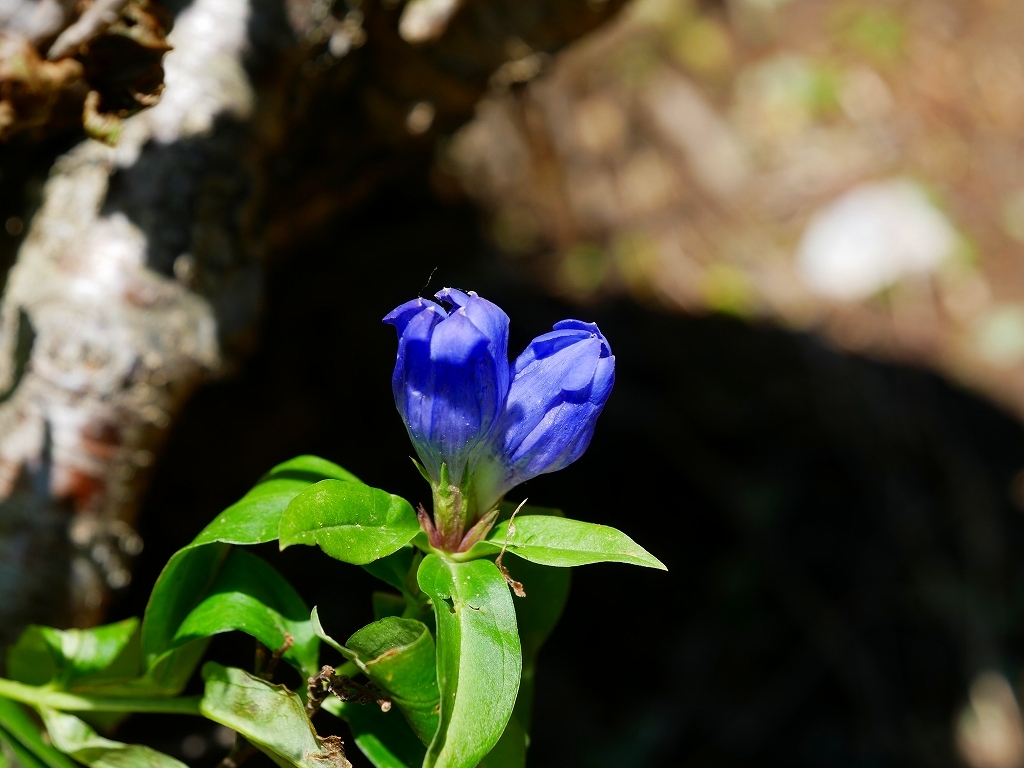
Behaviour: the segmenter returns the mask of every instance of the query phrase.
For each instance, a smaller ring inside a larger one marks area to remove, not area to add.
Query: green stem
[[[200,697],[161,698],[157,697],[107,697],[72,694],[23,684],[18,682],[0,678],[0,696],[31,705],[45,706],[64,711],[128,712],[202,715],[199,707]]]

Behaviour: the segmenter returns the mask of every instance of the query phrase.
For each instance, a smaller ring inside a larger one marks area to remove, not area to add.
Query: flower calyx
[[[421,528],[426,533],[430,546],[436,550],[449,553],[460,553],[468,551],[472,546],[486,537],[497,519],[498,511],[496,506],[482,515],[477,514],[471,478],[467,478],[460,486],[451,482],[446,462],[440,465],[439,482],[431,482],[434,512],[433,517],[420,505],[417,512]]]

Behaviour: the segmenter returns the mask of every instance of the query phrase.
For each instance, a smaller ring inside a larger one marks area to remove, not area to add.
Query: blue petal
[[[507,314],[496,305],[489,301],[480,297],[474,292],[466,293],[454,288],[444,288],[435,295],[439,301],[446,301],[450,303],[458,310],[462,310],[467,317],[489,338],[500,346],[502,338],[506,347],[508,334],[509,320]]]
[[[551,409],[533,431],[527,435],[511,458],[516,471],[516,476],[521,482],[541,474],[557,471],[567,466],[577,459],[587,448],[594,432],[595,420],[600,410],[592,404],[577,405],[569,403],[561,403]]]
[[[392,383],[397,406],[405,417],[405,406],[409,398],[405,390],[410,377],[410,372],[421,370],[426,362],[429,366],[430,346],[431,338],[435,328],[445,319],[441,308],[431,304],[423,310],[416,313],[410,312],[398,318],[396,322],[405,324],[399,338],[399,348]]]
[[[438,301],[447,302],[458,308],[465,306],[469,301],[472,296],[476,296],[475,292],[471,292],[467,293],[458,289],[450,287],[445,287],[436,293],[435,297]]]
[[[519,460],[522,442],[548,417],[552,410],[557,409],[565,402],[585,403],[590,390],[590,385],[599,360],[599,344],[594,340],[588,340],[565,350],[560,354],[534,364],[517,377],[510,390],[510,402],[523,403],[527,416],[511,427],[506,437],[506,450],[511,452],[513,462]]]
[[[402,415],[417,453],[431,477],[438,480],[442,461],[447,464],[453,482],[460,482],[470,456],[480,444],[488,439],[501,411],[508,388],[507,337],[507,317],[490,302],[460,293],[454,297],[462,305],[450,314],[431,301],[415,300],[400,306],[385,319],[400,329],[399,351],[393,378],[393,388],[397,407]],[[484,319],[483,326],[498,329],[501,338],[495,340],[473,322],[469,311]]]
[[[562,330],[572,330],[584,332],[594,335],[601,340],[605,350],[605,356],[609,356],[612,354],[610,345],[607,339],[599,329],[597,324],[571,319],[567,319],[553,324],[553,329],[557,331]]]
[[[595,325],[571,320],[558,323],[554,330],[533,340],[516,362],[505,408],[488,452],[479,463],[474,474],[480,509],[486,509],[513,487],[535,476],[564,468],[580,457],[589,445],[598,417],[610,394],[614,381],[614,358],[607,340]]]
[[[554,330],[580,330],[598,336],[607,342],[596,323],[591,323],[574,319],[566,319],[557,322],[552,326]]]
[[[493,385],[494,371],[485,364],[471,372],[463,367],[457,371],[440,371],[438,395],[435,404],[431,438],[432,444],[441,454],[449,465],[452,482],[460,483],[469,454],[488,434],[496,419],[495,390]],[[489,378],[492,383],[484,383]]]
[[[439,362],[443,361],[454,365],[471,360],[476,355],[481,354],[481,347],[486,348],[489,343],[489,338],[460,311],[452,314],[436,328],[431,339],[430,350],[431,359]]]
[[[512,367],[513,375],[517,375],[535,361],[549,357],[562,349],[585,339],[590,338],[590,334],[573,331],[554,331],[536,337],[518,357]]]
[[[453,288],[444,288],[435,295],[438,300],[450,302],[456,309],[452,314],[463,314],[485,335],[490,339],[490,353],[495,359],[507,361],[508,348],[509,319],[506,313],[493,303],[480,297],[474,292],[467,293]],[[499,391],[503,397],[508,388],[509,378],[507,372],[500,372],[499,377]]]
[[[606,357],[612,355],[610,345],[596,324],[575,320],[563,320],[553,326],[553,331],[536,337],[517,359],[513,367],[513,373],[517,374],[535,360],[551,356],[567,346],[592,337],[600,340],[602,347],[602,356]]]
[[[432,309],[441,313],[442,318],[447,315],[443,308],[431,301],[420,298],[417,298],[402,304],[383,318],[383,322],[395,326],[399,335],[402,336],[405,332],[406,327],[410,320],[425,309]]]
[[[568,398],[579,400],[584,399],[596,370],[601,350],[600,342],[592,337],[583,340],[564,348],[554,355],[536,360],[516,375],[510,387],[506,410],[508,418],[503,419],[502,426],[505,430],[503,452],[511,456],[518,452],[520,444],[546,416],[549,411]]]
[[[584,402],[576,403],[565,401],[553,407],[544,418],[522,441],[511,458],[521,482],[537,475],[560,470],[577,460],[588,448],[595,430],[597,419],[606,403],[614,382],[614,357],[606,357],[599,361],[594,379],[589,388],[589,396]]]
[[[614,384],[615,376],[615,356],[607,356],[599,360],[591,386],[589,400],[594,404],[600,403],[603,409],[603,404],[607,402]]]
[[[431,425],[433,405],[433,389],[429,375],[423,374],[431,368],[430,345],[434,330],[444,319],[443,311],[439,307],[434,311],[422,311],[412,316],[405,324],[404,333],[400,336],[398,356],[392,380],[393,392],[397,407],[404,420],[417,453],[432,476],[436,476],[441,464],[427,449]]]

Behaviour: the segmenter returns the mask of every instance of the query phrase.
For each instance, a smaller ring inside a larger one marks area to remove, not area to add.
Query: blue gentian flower
[[[497,516],[497,505],[509,489],[531,478],[566,467],[582,455],[590,443],[598,417],[608,399],[614,380],[614,359],[609,343],[596,325],[570,319],[555,324],[553,331],[535,338],[510,368],[507,361],[509,319],[501,309],[474,293],[445,288],[435,298],[452,306],[451,312],[431,300],[416,299],[399,306],[383,320],[397,328],[400,344],[392,382],[395,400],[433,490],[434,519],[420,508],[420,521],[433,546],[448,551],[464,551],[486,535]]]
[[[536,476],[562,469],[578,459],[590,444],[598,418],[608,399],[613,385],[615,360],[608,341],[595,324],[574,320],[566,320],[555,324],[552,331],[534,339],[512,366],[513,377],[504,411],[488,447],[474,470],[474,487],[478,508],[486,510],[496,504],[508,490]]]
[[[436,294],[436,298],[453,306],[449,313],[437,303],[419,298],[401,305],[383,319],[395,326],[399,336],[399,349],[392,381],[396,405],[404,420],[413,444],[426,472],[434,483],[441,481],[441,463],[446,465],[449,482],[461,486],[471,456],[491,435],[506,400],[510,375],[507,359],[509,318],[499,307],[473,293],[447,288]]]

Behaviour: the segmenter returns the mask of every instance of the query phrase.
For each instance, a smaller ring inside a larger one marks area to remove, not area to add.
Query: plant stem
[[[109,697],[73,694],[23,684],[18,682],[0,678],[0,696],[31,705],[45,706],[64,711],[123,712],[134,712],[201,715],[199,707],[200,697]]]

